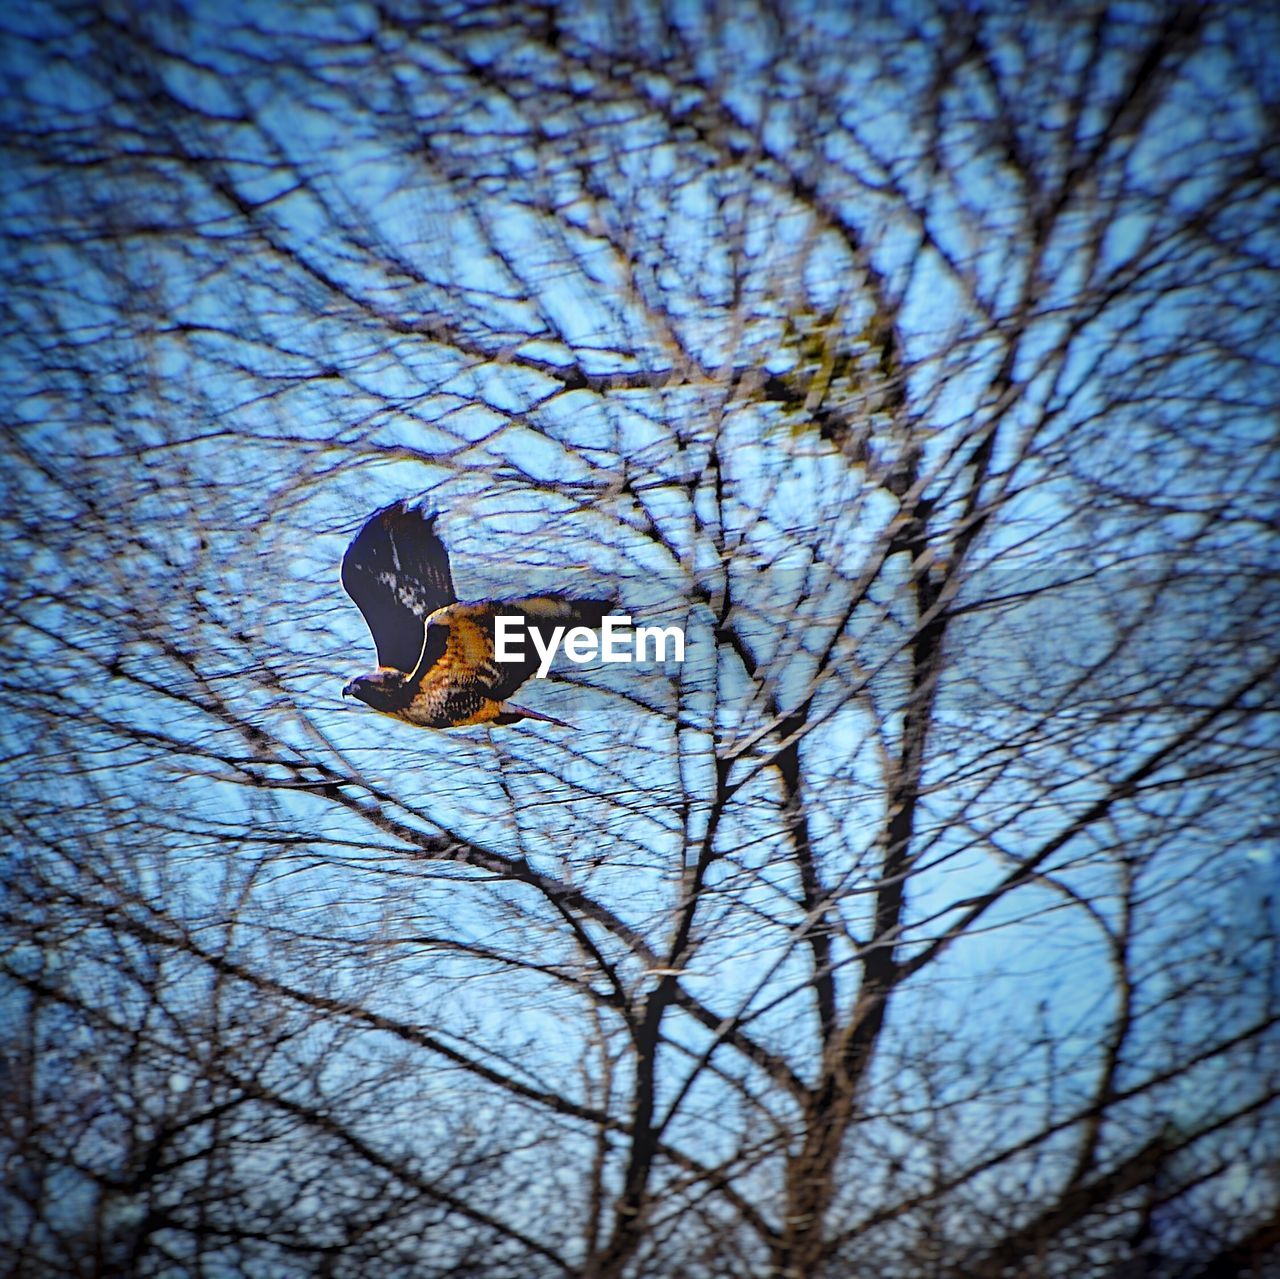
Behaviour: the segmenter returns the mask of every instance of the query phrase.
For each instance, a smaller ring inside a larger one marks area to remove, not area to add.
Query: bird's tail
[[[503,702],[499,713],[492,722],[496,725],[507,725],[515,723],[523,719],[530,719],[548,723],[562,728],[573,729],[574,726],[549,715],[519,707],[509,702]]]

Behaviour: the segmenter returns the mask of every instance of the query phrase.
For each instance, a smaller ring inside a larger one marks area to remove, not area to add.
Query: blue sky
[[[772,736],[779,714],[814,698],[803,747],[806,804],[821,873],[846,934],[834,942],[841,1007],[852,1008],[883,851],[919,612],[904,556],[884,553],[905,506],[894,467],[930,506],[930,572],[966,553],[920,789],[903,957],[919,952],[1266,659],[1273,632],[1261,587],[1276,398],[1274,193],[1247,166],[1260,145],[1268,86],[1246,78],[1229,25],[1188,58],[1162,107],[1101,142],[1094,171],[1067,190],[1036,255],[1029,231],[1051,184],[1106,131],[1125,69],[1124,23],[1145,29],[1141,6],[1117,18],[1115,45],[1082,83],[1082,59],[1052,24],[990,23],[993,63],[1006,81],[959,72],[936,107],[921,114],[932,48],[903,39],[896,53],[854,53],[838,14],[819,5],[787,54],[735,22],[669,70],[627,62],[597,11],[609,57],[593,63],[590,21],[562,59],[507,30],[377,22],[373,9],[195,8],[17,39],[7,17],[23,152],[5,180],[13,607],[5,614],[28,662],[60,658],[59,693],[75,718],[51,730],[38,705],[7,731],[18,792],[53,822],[24,759],[61,778],[72,831],[100,852],[118,806],[172,821],[135,859],[128,835],[108,860],[146,909],[273,972],[275,945],[329,983],[408,1025],[427,993],[434,1026],[453,1043],[582,1101],[604,1088],[581,980],[603,989],[576,939],[509,881],[415,854],[407,839],[457,836],[585,891],[660,953],[711,814],[719,825],[684,988],[709,1005],[737,1012],[805,1080],[819,1069],[798,869],[782,818]],[[1193,751],[1037,865],[903,992],[877,1066],[883,1106],[867,1138],[914,1150],[915,1031],[939,1039],[937,1077],[972,1130],[951,1132],[952,1156],[1069,1114],[1095,1084],[1119,997],[1112,964],[1128,917],[1126,961],[1143,976],[1119,1089],[1203,1039],[1231,1038],[1269,993],[1258,950],[1275,925],[1257,891],[1274,870],[1262,711],[1223,715]],[[690,631],[689,661],[662,668],[562,669],[527,702],[579,727],[435,735],[375,717],[338,696],[372,650],[336,563],[367,513],[404,494],[441,510],[463,595],[615,592],[641,621],[681,621]],[[729,1149],[750,1126],[733,1084],[703,1070],[670,1134],[693,1149]],[[712,1058],[785,1131],[794,1103],[722,1045]],[[676,1009],[662,1095],[668,1101],[712,1039]],[[639,949],[590,924],[638,1004],[655,982]],[[963,551],[979,442],[996,432],[983,499],[990,516],[975,546]],[[382,1068],[403,1041],[355,1035],[339,1069]],[[729,594],[754,677],[726,643],[716,644],[713,612]],[[1156,1096],[1175,1115],[1214,1090],[1195,1072]],[[349,779],[352,805],[306,789],[324,775]],[[122,81],[112,39],[151,51]],[[1045,188],[1036,190],[996,142],[1023,148]],[[699,6],[677,6],[675,25],[694,50]],[[1019,89],[1037,111],[1003,106],[996,89]],[[57,864],[53,876],[86,874],[87,853]],[[771,376],[796,396],[789,408],[763,388]],[[1237,1057],[1204,1066],[1204,1078],[1239,1069]]]

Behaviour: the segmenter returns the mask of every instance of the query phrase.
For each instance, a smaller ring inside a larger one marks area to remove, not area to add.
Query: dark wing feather
[[[482,671],[487,695],[494,700],[501,701],[513,694],[539,667],[541,659],[528,633],[530,627],[539,627],[545,644],[549,643],[555,626],[564,626],[566,630],[581,626],[598,629],[605,614],[615,610],[611,601],[569,598],[561,596],[541,596],[509,601],[497,601],[487,605],[486,616],[490,653],[494,653],[494,619],[499,615],[522,615],[525,620],[523,660],[516,662],[498,662],[495,655],[491,664]]]
[[[456,601],[446,549],[433,529],[437,516],[400,500],[372,514],[353,540],[343,558],[341,576],[343,585],[364,616],[376,645],[379,664],[410,673],[417,665],[424,646],[424,618],[433,611]]]

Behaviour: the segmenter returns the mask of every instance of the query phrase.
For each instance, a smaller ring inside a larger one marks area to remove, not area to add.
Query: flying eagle
[[[522,615],[525,625],[598,627],[611,606],[605,601],[546,595],[499,601],[458,602],[452,582],[448,553],[433,527],[438,517],[400,500],[373,513],[343,555],[341,574],[343,586],[361,610],[377,649],[378,670],[351,680],[342,691],[375,709],[417,726],[444,728],[483,724],[505,725],[527,718],[569,727],[552,717],[515,706],[506,700],[538,669],[539,659],[528,644],[524,660],[498,661],[495,655],[495,617]]]

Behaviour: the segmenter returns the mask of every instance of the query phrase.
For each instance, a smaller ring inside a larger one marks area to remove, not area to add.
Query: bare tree
[[[5,1160],[0,1253],[13,1274],[535,1276],[1215,1276],[1278,1273],[1274,780],[1277,185],[1275,18],[1264,6],[956,4],[374,6],[64,4],[5,17],[4,515]],[[339,702],[368,642],[335,573],[346,540],[375,506],[408,493],[436,507],[463,595],[521,594],[530,582],[615,595],[640,622],[686,628],[686,660],[559,668],[529,699],[577,726],[427,733]]]

